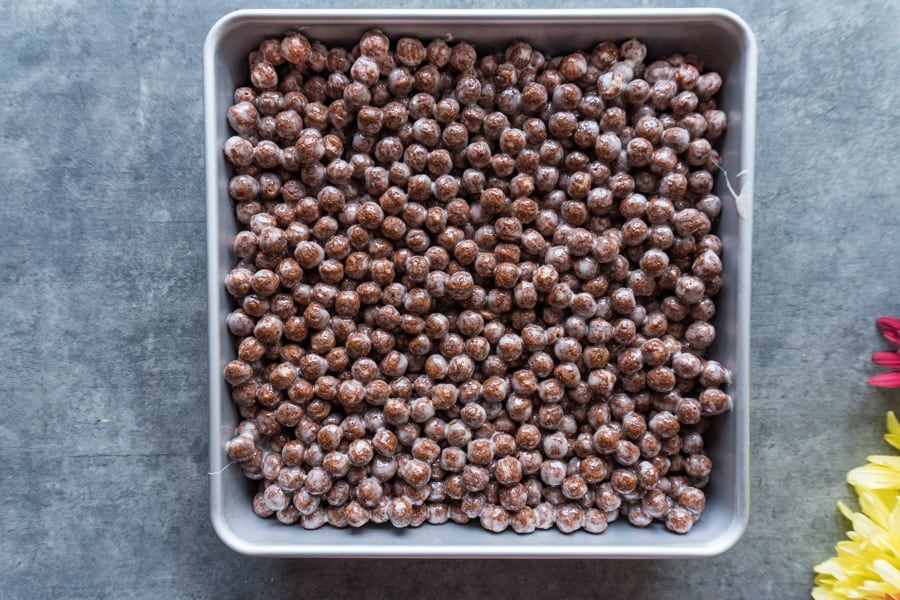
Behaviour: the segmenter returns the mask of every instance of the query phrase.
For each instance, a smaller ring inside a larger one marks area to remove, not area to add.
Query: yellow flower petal
[[[865,491],[859,495],[860,505],[862,512],[870,518],[876,524],[883,527],[889,522],[891,510],[874,491]]]
[[[886,425],[888,432],[885,436],[885,440],[892,446],[900,451],[900,423],[893,411],[888,411],[886,419]]]
[[[883,581],[868,580],[864,583],[860,591],[865,591],[877,594],[883,595],[900,590],[900,572],[886,561],[880,559],[874,561],[872,567],[873,570]]]
[[[872,455],[867,457],[870,463],[892,469],[900,472],[900,456],[876,455]]]
[[[890,564],[887,560],[879,559],[873,562],[873,570],[881,576],[885,583],[891,586],[896,590],[900,590],[900,571],[895,566]]]
[[[825,561],[814,567],[814,572],[815,572],[821,575],[828,575],[837,579],[845,577],[846,573],[838,560],[830,559]]]
[[[899,450],[900,450],[900,434],[886,434],[884,437],[888,444]]]
[[[900,459],[896,463],[880,460],[877,462],[874,461],[865,466],[855,468],[848,473],[847,482],[856,487],[861,487],[871,489],[900,489]],[[870,459],[884,459],[891,457],[875,456],[871,456]]]
[[[838,507],[840,511],[845,518],[849,520],[851,519],[854,512],[846,504],[841,501],[838,501]]]
[[[886,418],[886,428],[890,434],[900,434],[900,421],[898,421],[896,414],[892,411],[888,411]]]

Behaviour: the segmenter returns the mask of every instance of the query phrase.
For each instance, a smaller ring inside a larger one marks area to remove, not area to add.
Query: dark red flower
[[[876,322],[886,340],[896,345],[900,345],[900,319],[893,317],[880,317]],[[900,370],[892,370],[867,378],[867,383],[879,387],[900,387]],[[873,353],[872,360],[875,364],[889,367],[893,369],[900,369],[900,350],[896,351],[881,351]]]

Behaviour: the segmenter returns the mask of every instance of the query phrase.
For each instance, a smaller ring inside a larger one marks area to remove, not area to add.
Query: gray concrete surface
[[[885,410],[900,408],[900,392],[866,388],[870,352],[884,347],[872,320],[881,314],[900,314],[897,159],[900,153],[898,4],[887,2],[723,2],[748,20],[760,40],[760,68],[753,289],[752,508],[749,530],[737,547],[718,558],[701,561],[447,561],[263,560],[244,558],[223,547],[211,530],[207,510],[205,269],[201,107],[201,47],[207,29],[235,3],[209,2],[189,7],[155,0],[127,6],[104,0],[29,2],[1,0],[0,25],[0,315],[3,325],[0,365],[0,598],[248,597],[471,598],[804,598],[810,590],[813,565],[830,555],[845,526],[834,504],[849,497],[843,474],[886,446],[880,442]],[[492,7],[543,6],[538,2],[494,1]],[[329,3],[275,2],[271,6],[317,7]],[[561,7],[600,6],[604,4],[558,0]],[[693,2],[644,2],[640,5],[689,5]],[[441,1],[435,7],[478,5]],[[382,6],[382,2],[363,0],[357,6]]]

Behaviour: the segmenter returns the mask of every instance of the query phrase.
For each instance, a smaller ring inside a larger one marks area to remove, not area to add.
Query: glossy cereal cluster
[[[721,286],[722,242],[712,231],[722,203],[711,191],[719,157],[711,142],[724,133],[727,119],[714,100],[722,81],[694,57],[677,55],[645,64],[646,48],[639,40],[598,44],[592,51],[552,57],[519,40],[500,54],[483,54],[465,42],[423,41],[368,31],[352,49],[326,47],[297,33],[266,40],[249,57],[249,86],[238,88],[227,117],[234,134],[223,147],[234,174],[227,186],[241,230],[232,241],[237,263],[224,282],[237,307],[226,319],[238,353],[223,371],[243,420],[225,450],[249,478],[260,481],[252,507],[258,515],[309,528],[389,522],[396,527],[476,520],[489,531],[547,529],[600,533],[620,515],[639,528],[658,520],[675,533],[689,532],[704,508],[711,466],[702,435],[711,417],[730,409],[727,369],[705,355],[715,338],[714,299]]]

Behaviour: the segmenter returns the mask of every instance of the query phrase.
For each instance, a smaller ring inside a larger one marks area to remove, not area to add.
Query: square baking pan
[[[227,14],[210,29],[204,48],[205,153],[207,197],[210,424],[210,508],[213,527],[224,543],[241,554],[264,556],[453,557],[607,557],[626,558],[703,557],[720,554],[738,542],[748,522],[750,280],[751,272],[752,194],[757,50],[752,32],[738,16],[720,9],[593,10],[243,10]],[[724,201],[717,233],[723,241],[724,278],[715,321],[719,337],[709,353],[732,371],[733,379],[728,390],[734,400],[733,410],[716,418],[705,437],[714,468],[707,492],[707,508],[691,532],[684,536],[670,533],[659,522],[640,530],[621,519],[599,536],[581,531],[566,535],[554,529],[519,535],[511,531],[495,535],[474,524],[425,525],[414,529],[397,529],[384,525],[342,530],[327,526],[311,531],[255,516],[249,504],[257,484],[244,478],[239,467],[228,468],[224,445],[232,436],[239,417],[222,376],[223,366],[235,356],[234,342],[223,323],[232,308],[222,282],[234,263],[230,242],[238,229],[226,189],[231,170],[222,153],[223,142],[231,135],[225,116],[236,87],[247,84],[247,55],[263,40],[294,29],[325,43],[351,46],[364,31],[377,27],[394,39],[401,36],[463,40],[473,43],[480,52],[501,50],[510,42],[522,38],[546,53],[557,54],[590,49],[600,41],[639,38],[648,46],[648,60],[675,52],[695,54],[725,79],[717,99],[728,116],[728,131],[717,144],[733,184],[739,171],[746,173],[738,199],[728,191],[723,171],[716,175],[716,192]]]

